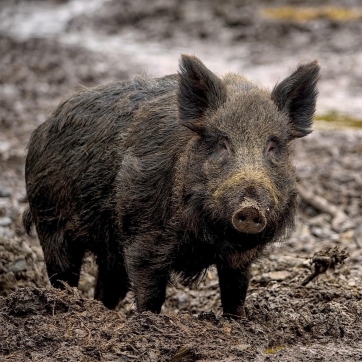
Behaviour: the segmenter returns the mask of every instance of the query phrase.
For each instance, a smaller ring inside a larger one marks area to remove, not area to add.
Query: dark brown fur
[[[250,265],[269,243],[279,240],[293,228],[296,205],[295,172],[290,157],[290,140],[310,134],[317,93],[316,88],[319,68],[316,63],[302,65],[289,77],[275,87],[272,93],[260,89],[238,75],[229,74],[220,79],[204,66],[196,57],[182,56],[179,74],[157,79],[137,77],[131,81],[115,83],[80,92],[60,104],[47,121],[38,127],[31,137],[26,165],[26,184],[30,210],[24,213],[24,225],[28,231],[34,222],[43,249],[49,277],[54,286],[61,287],[60,279],[77,287],[83,256],[88,251],[95,255],[99,268],[95,297],[112,309],[133,285],[138,309],[159,312],[165,299],[165,290],[172,274],[177,274],[187,283],[194,281],[209,265],[217,265],[224,314],[239,315],[246,295]],[[234,213],[246,199],[263,211],[267,222],[264,230],[256,234],[241,233],[233,227],[231,220]]]

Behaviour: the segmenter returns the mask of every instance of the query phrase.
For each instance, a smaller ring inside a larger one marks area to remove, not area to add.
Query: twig
[[[343,264],[344,261],[349,255],[346,249],[339,249],[337,246],[333,248],[329,248],[323,251],[317,252],[313,255],[311,262],[313,270],[312,273],[300,284],[303,286],[307,285],[311,281],[319,275],[325,273],[329,269],[333,269],[339,264]]]

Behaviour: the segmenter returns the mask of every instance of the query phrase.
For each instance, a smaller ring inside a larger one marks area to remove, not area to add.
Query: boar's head
[[[180,63],[178,100],[179,122],[193,132],[184,161],[182,187],[182,196],[186,226],[198,232],[224,235],[225,243],[232,243],[234,247],[245,250],[277,240],[293,228],[296,205],[296,183],[295,170],[290,157],[291,140],[308,135],[311,131],[317,96],[316,84],[319,76],[319,65],[315,62],[299,66],[295,72],[274,87],[272,92],[259,88],[241,76],[234,74],[228,74],[222,78],[215,75],[196,57],[183,55]]]

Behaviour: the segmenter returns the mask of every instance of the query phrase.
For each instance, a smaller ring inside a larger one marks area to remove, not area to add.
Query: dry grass
[[[305,22],[318,19],[327,19],[340,22],[362,20],[362,9],[357,8],[337,7],[333,6],[311,7],[304,7],[284,6],[281,7],[267,8],[262,8],[262,16],[279,20],[286,20],[298,22]]]

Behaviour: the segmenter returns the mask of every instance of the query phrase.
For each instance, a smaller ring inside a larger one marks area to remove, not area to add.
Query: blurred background
[[[362,8],[359,0],[295,0],[291,1],[269,0],[75,0],[0,0],[0,294],[6,295],[20,284],[45,285],[46,281],[41,250],[36,238],[31,239],[25,236],[19,224],[20,215],[25,206],[24,165],[27,144],[30,134],[59,102],[70,95],[78,85],[91,86],[129,78],[138,73],[145,72],[155,77],[177,72],[180,53],[195,54],[212,70],[221,75],[227,72],[238,72],[260,85],[269,88],[292,72],[298,64],[318,59],[322,69],[316,120],[316,132],[299,143],[296,152],[298,177],[312,187],[315,193],[335,204],[355,222],[348,227],[332,228],[333,215],[324,210],[318,210],[305,200],[301,204],[298,217],[303,221],[290,241],[286,243],[281,253],[308,257],[322,245],[347,245],[354,256],[355,279],[362,274],[362,260],[356,240],[361,236],[362,230],[356,228],[350,231],[351,225],[361,225],[362,195],[362,136],[356,129],[362,127]],[[91,296],[94,273],[90,272],[80,288]],[[191,296],[175,293],[176,306]],[[260,279],[264,271],[256,270],[254,283],[268,283]],[[271,257],[270,264],[259,265],[266,272],[275,268]],[[326,128],[339,131],[317,131]]]
[[[13,113],[26,111],[28,119],[45,120],[36,102],[41,99],[40,108],[47,110],[72,91],[77,82],[88,86],[129,77],[143,71],[155,77],[176,72],[180,53],[194,54],[202,59],[208,67],[220,74],[230,71],[241,73],[261,85],[271,87],[295,68],[297,64],[317,59],[322,66],[322,76],[318,106],[318,120],[353,123],[362,119],[362,5],[359,0],[295,0],[291,1],[273,0],[116,0],[46,0],[41,1],[23,0],[1,0],[0,5],[0,63],[1,101],[6,108],[14,108]],[[8,114],[0,113],[1,126],[12,122]],[[28,113],[29,109],[35,107],[36,114]],[[9,98],[16,107],[8,107]],[[23,115],[11,115],[17,119]],[[29,92],[32,99],[28,105]]]

